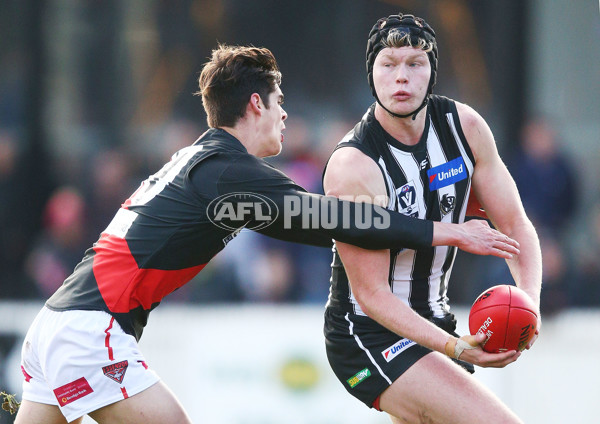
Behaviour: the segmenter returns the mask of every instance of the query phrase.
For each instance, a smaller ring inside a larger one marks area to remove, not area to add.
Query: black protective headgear
[[[434,30],[421,18],[408,14],[400,14],[379,19],[370,31],[367,45],[366,56],[366,62],[368,81],[373,95],[381,107],[393,116],[403,118],[408,117],[412,115],[414,120],[419,111],[426,106],[430,95],[432,93],[436,80],[438,53]],[[396,31],[410,35],[410,41],[413,46],[417,46],[419,38],[423,39],[433,46],[432,50],[427,53],[431,66],[431,75],[426,95],[421,105],[414,111],[406,115],[402,115],[392,112],[385,107],[378,98],[373,81],[373,66],[377,55],[385,46],[383,42],[387,39],[388,34],[393,31]]]

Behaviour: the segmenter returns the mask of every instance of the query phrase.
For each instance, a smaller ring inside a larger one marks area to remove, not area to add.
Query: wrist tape
[[[445,345],[445,351],[446,355],[457,360],[466,348],[468,350],[474,349],[478,346],[473,346],[463,339],[459,338],[450,337]]]

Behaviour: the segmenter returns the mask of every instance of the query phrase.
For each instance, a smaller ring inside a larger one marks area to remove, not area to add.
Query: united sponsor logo
[[[102,370],[105,376],[120,384],[122,383],[126,370],[128,366],[128,362],[129,361],[125,360],[120,362],[103,367]]]
[[[353,388],[367,378],[371,376],[371,371],[367,368],[365,368],[357,373],[353,376],[347,380],[347,383],[351,386],[349,387]]]
[[[66,405],[92,393],[93,391],[85,378],[81,376],[81,378],[53,390],[58,402],[61,407]]]
[[[415,342],[409,339],[403,339],[381,352],[384,358],[388,363],[401,353],[412,346],[416,344]]]
[[[429,188],[431,192],[450,185],[467,178],[467,173],[466,166],[462,157],[459,157],[448,162],[430,169],[427,172],[429,180]]]

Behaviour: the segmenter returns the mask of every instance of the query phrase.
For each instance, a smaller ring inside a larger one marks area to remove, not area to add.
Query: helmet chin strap
[[[381,101],[379,100],[378,96],[375,96],[377,103],[389,114],[394,117],[399,118],[406,118],[412,116],[412,120],[415,120],[417,115],[427,104],[428,103],[429,95],[427,95],[424,99],[420,106],[412,112],[411,112],[407,114],[398,114],[391,111],[383,105]]]

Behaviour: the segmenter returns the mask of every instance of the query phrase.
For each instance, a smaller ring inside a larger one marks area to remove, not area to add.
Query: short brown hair
[[[231,46],[220,44],[212,53],[210,61],[205,64],[199,79],[199,90],[196,94],[201,95],[209,126],[214,128],[224,126],[233,127],[240,118],[244,116],[247,103],[253,93],[258,93],[266,107],[269,108],[269,95],[281,82],[281,75],[276,61],[271,51],[265,48],[259,48],[251,46]]]

